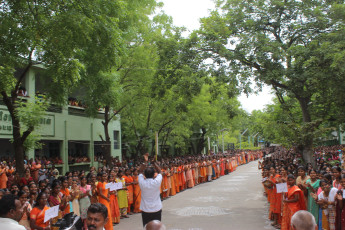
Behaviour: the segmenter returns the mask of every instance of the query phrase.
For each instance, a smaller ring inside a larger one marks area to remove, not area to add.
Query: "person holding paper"
[[[51,223],[54,224],[60,219],[63,217],[65,208],[67,203],[67,199],[69,199],[65,196],[63,197],[62,193],[60,193],[61,186],[59,181],[55,181],[52,185],[52,189],[51,194],[48,199],[48,202],[51,208],[52,207],[59,205],[58,217],[52,218]],[[53,227],[50,229],[54,230],[58,230],[60,228],[58,227]]]
[[[311,169],[309,173],[310,179],[309,178],[306,182],[308,193],[308,210],[314,217],[317,222],[319,218],[319,206],[316,202],[317,195],[316,194],[317,191],[320,186],[320,181],[321,180],[317,179],[317,172],[313,169]]]
[[[127,193],[126,189],[125,180],[122,176],[123,176],[122,171],[123,170],[119,170],[117,176],[115,180],[118,183],[122,183],[123,186],[122,189],[117,190],[117,194],[119,207],[121,215],[120,219],[121,218],[129,218],[127,215],[128,202]]]
[[[105,226],[105,230],[113,230],[112,219],[110,208],[110,203],[109,205],[110,199],[110,195],[108,189],[104,188],[107,183],[107,174],[103,172],[101,174],[101,181],[98,182],[97,186],[98,192],[97,190],[99,203],[103,204],[107,208],[108,212],[108,218]]]
[[[289,189],[288,187],[288,192],[284,194],[283,204],[283,212],[281,230],[289,230],[290,228],[291,218],[294,214],[296,212],[300,210],[306,210],[305,202],[304,197],[303,191],[297,186],[295,184],[295,178],[291,173],[290,175],[289,173],[287,182]]]
[[[45,213],[49,208],[47,205],[47,197],[45,193],[43,192],[42,192],[38,194],[35,205],[31,212],[30,213],[30,226],[32,230],[50,230],[50,221],[44,222]]]
[[[118,203],[117,195],[117,191],[115,190],[109,192],[110,194],[110,205],[112,221],[115,225],[116,224],[120,223],[120,211]],[[109,183],[116,183],[114,173],[111,172],[109,176]]]

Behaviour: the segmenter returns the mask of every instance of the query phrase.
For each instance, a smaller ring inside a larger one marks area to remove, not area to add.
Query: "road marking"
[[[190,207],[186,207],[179,209],[175,209],[169,210],[172,212],[177,215],[185,217],[192,216],[215,216],[226,215],[232,213],[227,209],[221,208],[213,206],[205,207],[198,207],[192,206]]]
[[[228,200],[228,199],[223,197],[209,196],[204,196],[202,197],[197,197],[192,199],[193,202],[219,202]]]

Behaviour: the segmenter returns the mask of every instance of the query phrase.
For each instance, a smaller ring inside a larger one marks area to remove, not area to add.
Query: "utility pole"
[[[248,128],[241,134],[240,135],[240,151],[241,149],[241,136],[243,136],[246,132],[248,129]]]

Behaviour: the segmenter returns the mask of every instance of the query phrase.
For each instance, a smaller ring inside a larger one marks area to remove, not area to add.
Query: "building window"
[[[113,131],[114,135],[114,140],[113,138],[114,142],[114,149],[119,149],[119,131]]]

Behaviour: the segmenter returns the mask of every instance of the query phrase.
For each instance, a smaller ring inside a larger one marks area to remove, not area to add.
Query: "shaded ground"
[[[236,171],[230,174],[212,182],[203,184],[187,190],[176,195],[163,202],[163,208],[162,221],[166,226],[168,230],[227,230],[231,229],[242,230],[267,229],[275,229],[270,226],[270,222],[267,218],[268,208],[267,200],[263,195],[263,188],[261,182],[261,176],[257,166],[257,162],[252,162],[248,164],[238,167]],[[138,230],[142,229],[141,214],[136,214],[127,219],[121,219],[121,223],[113,228],[118,230]]]

